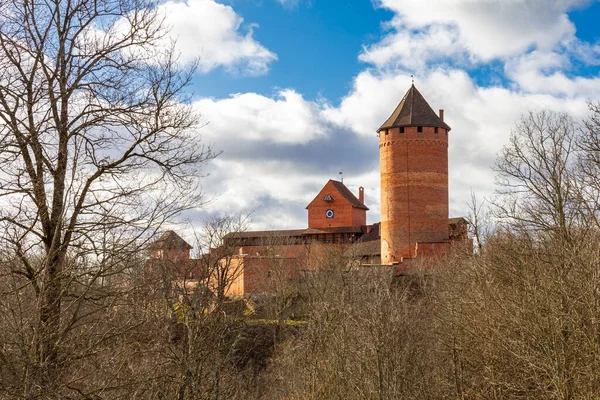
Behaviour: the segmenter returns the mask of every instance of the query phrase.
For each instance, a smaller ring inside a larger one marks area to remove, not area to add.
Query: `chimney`
[[[359,199],[360,203],[364,204],[364,187],[360,186],[362,187],[359,187]]]
[[[444,122],[444,111],[445,110],[441,109],[439,111],[439,117],[442,122]]]

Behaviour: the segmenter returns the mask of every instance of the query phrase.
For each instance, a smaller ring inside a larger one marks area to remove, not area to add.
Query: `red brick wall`
[[[190,249],[159,249],[157,250],[151,250],[150,253],[151,258],[159,259],[174,260],[186,260],[190,259]]]
[[[268,247],[264,246],[254,246],[242,248],[242,258],[244,267],[243,274],[243,295],[256,294],[274,291],[298,277],[299,270],[316,270],[334,268],[343,268],[343,255],[351,244],[314,243],[305,245],[288,245]],[[334,262],[332,266],[328,261]]]
[[[311,206],[308,210],[308,227],[311,228],[338,227],[343,226],[353,226],[354,214],[352,206],[344,200],[338,200],[336,197],[336,200],[323,205],[319,205]],[[334,211],[334,218],[326,218],[326,212],[329,208]]]
[[[366,210],[357,208],[354,208],[352,212],[353,213],[352,220],[352,226],[362,226],[366,225]]]
[[[415,257],[416,242],[442,242],[448,239],[448,131],[439,127],[437,134],[432,127],[423,127],[420,133],[416,127],[404,127],[405,133],[400,133],[399,127],[379,132],[381,183],[381,214],[382,264],[397,261],[402,257]]]
[[[448,254],[451,244],[450,242],[438,242],[434,243],[418,243],[417,257],[424,257],[428,258],[429,257],[440,256]]]
[[[300,269],[305,268],[308,248],[304,245],[283,245],[281,246],[254,246],[242,248],[244,269],[243,275],[244,283],[244,294],[255,294],[268,292],[272,292],[283,285],[288,283],[289,280],[296,277],[296,272]]]
[[[145,278],[163,280],[163,279],[176,280],[194,280],[201,279],[203,276],[202,266],[199,260],[170,259],[166,258],[161,259],[151,258],[146,261],[144,269]]]
[[[290,283],[290,280],[296,278],[298,269],[296,266],[296,259],[267,257],[244,257],[244,295],[266,293],[272,293]]]

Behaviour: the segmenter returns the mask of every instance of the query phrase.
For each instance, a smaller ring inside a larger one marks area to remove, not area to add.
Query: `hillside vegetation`
[[[567,115],[544,112],[524,115],[497,161],[499,192],[483,206],[474,200],[470,217],[476,252],[459,249],[440,259],[421,260],[409,274],[395,277],[387,267],[351,268],[339,249],[324,253],[314,273],[292,282],[274,272],[274,292],[258,298],[234,301],[215,295],[203,285],[192,291],[173,284],[168,273],[149,279],[144,275],[142,254],[131,250],[126,257],[113,257],[109,268],[99,259],[66,257],[61,272],[60,336],[52,336],[57,355],[49,369],[40,357],[39,325],[40,315],[38,278],[21,271],[17,255],[6,248],[0,255],[0,397],[4,399],[517,399],[594,399],[600,392],[600,310],[599,256],[600,142],[597,105],[591,104],[592,117],[580,126]],[[50,385],[47,374],[50,369],[55,374]]]

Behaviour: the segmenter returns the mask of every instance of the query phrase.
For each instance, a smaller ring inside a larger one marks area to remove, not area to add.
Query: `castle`
[[[379,140],[381,185],[381,223],[366,225],[367,207],[364,203],[364,188],[360,186],[357,197],[341,181],[329,180],[307,207],[308,225],[307,229],[287,230],[231,232],[223,238],[223,248],[229,249],[238,274],[229,294],[245,295],[269,290],[269,282],[277,262],[278,269],[284,266],[286,279],[296,276],[294,264],[310,269],[311,262],[319,258],[319,253],[309,249],[309,245],[343,248],[347,257],[352,258],[357,265],[388,265],[400,272],[416,259],[446,253],[453,242],[467,242],[467,221],[463,218],[449,218],[448,171],[448,134],[451,128],[445,123],[443,109],[437,115],[413,84],[390,116],[377,131]],[[173,232],[169,231],[151,247],[153,259],[175,254],[189,257],[189,245]],[[181,251],[171,248],[180,245]]]

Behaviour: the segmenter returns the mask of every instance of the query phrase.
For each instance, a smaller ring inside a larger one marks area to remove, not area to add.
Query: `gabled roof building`
[[[366,212],[368,209],[364,204],[364,188],[360,186],[359,190],[358,199],[341,181],[329,180],[323,188],[318,194],[309,204],[306,208],[308,211],[308,228],[315,228],[338,227],[349,226],[361,226],[366,225]]]

